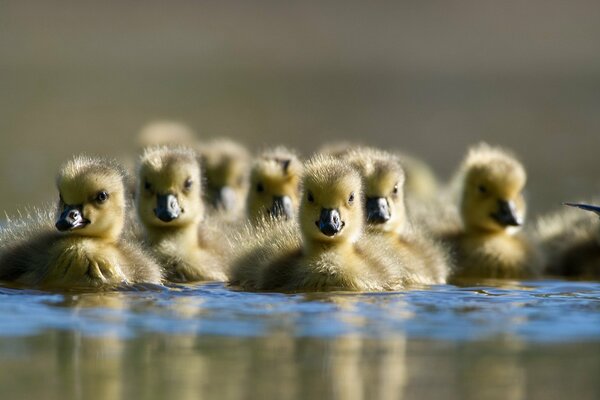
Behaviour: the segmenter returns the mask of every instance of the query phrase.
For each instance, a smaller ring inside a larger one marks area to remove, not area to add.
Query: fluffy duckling
[[[571,208],[547,216],[541,217],[537,222],[535,234],[546,257],[545,272],[551,275],[583,279],[598,279],[600,275],[600,220],[583,213],[579,209],[592,212],[600,216],[600,207],[583,203],[564,203]]]
[[[243,215],[248,188],[248,174],[251,158],[247,150],[240,144],[228,139],[218,139],[200,146],[199,151],[201,155],[202,165],[206,180],[206,198],[212,206],[226,216],[235,219]]]
[[[392,250],[399,260],[398,263],[414,274],[415,278],[426,284],[445,283],[448,272],[448,267],[444,249],[440,245],[412,227],[408,219],[405,204],[403,186],[405,182],[405,175],[399,159],[396,155],[372,148],[360,147],[349,152],[346,157],[358,170],[362,176],[364,184],[364,193],[366,197],[366,220],[369,233],[388,240]]]
[[[410,274],[395,265],[388,253],[387,247],[363,234],[364,208],[361,177],[357,171],[346,162],[332,157],[317,155],[305,164],[303,180],[304,191],[299,210],[299,226],[292,224],[277,224],[272,231],[257,236],[249,248],[238,256],[233,268],[232,284],[251,290],[303,291],[342,290],[371,291],[398,289],[410,283]]]
[[[92,288],[107,287],[128,283],[147,283],[160,284],[162,276],[159,266],[136,245],[122,238],[126,212],[125,173],[121,167],[110,161],[78,155],[62,166],[57,179],[59,195],[59,215],[53,230],[50,213],[36,213],[13,228],[8,228],[2,232],[0,243],[0,280],[12,281],[29,286],[64,288]]]
[[[267,219],[281,219],[292,220],[297,212],[300,199],[300,180],[302,176],[303,166],[295,153],[283,147],[278,147],[263,152],[255,161],[250,172],[250,188],[248,192],[247,205],[246,207],[249,219],[254,223]]]
[[[138,170],[138,184],[136,201],[139,218],[144,226],[147,243],[161,262],[166,271],[166,276],[169,280],[179,282],[206,280],[225,281],[226,277],[222,260],[218,255],[219,246],[215,247],[207,235],[210,230],[202,222],[204,215],[204,205],[202,199],[201,176],[199,163],[195,151],[182,147],[154,147],[146,149],[140,159]]]
[[[521,163],[507,151],[497,147],[492,147],[486,144],[480,144],[470,149],[459,172],[460,182],[460,204],[459,209],[462,225],[443,235],[453,248],[456,266],[453,278],[497,278],[520,279],[538,276],[539,270],[539,254],[534,245],[519,231],[525,220],[526,204],[522,193],[526,182],[526,172]]]

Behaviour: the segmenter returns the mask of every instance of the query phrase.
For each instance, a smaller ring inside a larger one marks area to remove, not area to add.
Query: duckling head
[[[206,179],[206,189],[209,199],[214,207],[229,213],[238,210],[243,204],[248,188],[248,172],[250,160],[250,156],[245,148],[239,144],[230,140],[224,139],[220,139],[204,145],[200,149],[203,167]]]
[[[56,223],[56,228],[60,231],[75,235],[99,238],[109,241],[114,241],[118,239],[123,229],[126,205],[126,198],[125,187],[126,173],[122,167],[112,161],[80,155],[73,158],[64,164],[60,169],[57,179],[57,187],[60,195],[59,206],[59,216]]]
[[[485,144],[481,144],[470,149],[463,165],[463,181],[461,207],[461,213],[466,230],[474,230],[495,232],[508,230],[510,232],[514,232],[523,224],[526,210],[526,204],[522,193],[526,182],[526,173],[521,163],[505,150]]]
[[[300,199],[300,183],[303,167],[296,154],[282,147],[264,151],[255,161],[250,174],[250,185],[247,202],[248,216],[253,220],[259,220],[263,218],[286,219],[294,218]]]
[[[366,220],[369,229],[386,232],[395,232],[401,230],[406,220],[406,213],[404,200],[403,187],[405,180],[405,175],[398,158],[390,153],[372,148],[362,147],[351,151],[345,156],[357,169],[362,174],[365,199]]]
[[[304,191],[300,205],[299,217],[301,229],[305,243],[318,243],[327,244],[348,242],[353,243],[358,239],[362,231],[364,214],[363,207],[362,183],[359,173],[346,162],[329,156],[317,155],[307,162],[305,166],[303,181],[303,187]]]
[[[196,153],[192,150],[184,147],[148,147],[139,160],[138,175],[137,196],[136,200],[138,212],[141,220],[146,227],[173,228],[188,226],[197,223],[203,218],[204,208],[201,196],[201,181],[199,164]]]

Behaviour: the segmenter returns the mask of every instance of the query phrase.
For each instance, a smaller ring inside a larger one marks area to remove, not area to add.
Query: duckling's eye
[[[147,181],[145,181],[144,186],[145,190],[150,191],[152,190],[152,185]]]
[[[264,186],[261,182],[257,183],[256,187],[256,191],[260,193],[263,192],[264,192]]]
[[[478,191],[482,194],[486,194],[488,192],[487,188],[483,185],[479,185],[478,187]]]
[[[101,191],[97,193],[96,197],[96,201],[99,203],[104,203],[109,198],[109,194],[105,191]]]
[[[399,190],[399,186],[397,182],[394,187],[392,192],[394,195],[398,194]]]
[[[184,187],[187,191],[188,190],[192,187],[193,183],[192,179],[191,178],[187,178],[185,182],[184,183]]]
[[[355,195],[354,192],[352,192],[349,197],[348,199],[348,203],[350,204],[354,204],[353,203],[355,199]]]
[[[307,201],[310,203],[314,203],[314,198],[313,194],[309,191],[307,194]]]

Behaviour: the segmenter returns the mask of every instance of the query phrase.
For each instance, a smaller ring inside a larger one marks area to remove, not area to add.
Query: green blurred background
[[[600,125],[600,3],[593,1],[454,1],[403,2],[305,1],[296,3],[272,1],[144,1],[0,1],[0,209],[12,214],[18,209],[54,199],[54,173],[62,161],[76,151],[121,156],[134,152],[136,132],[149,120],[164,118],[183,120],[197,129],[200,139],[225,135],[242,141],[252,147],[285,142],[306,154],[324,141],[349,138],[388,148],[398,147],[426,158],[443,178],[449,176],[469,144],[482,140],[511,147],[522,158],[530,173],[529,194],[533,215],[557,207],[560,201],[600,194],[600,179],[596,178]]]

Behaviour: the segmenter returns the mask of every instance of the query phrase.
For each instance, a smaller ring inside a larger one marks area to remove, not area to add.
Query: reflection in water
[[[182,286],[168,290],[61,294],[0,288],[0,386],[4,398],[84,399],[145,398],[210,399],[270,398],[285,399],[325,398],[342,399],[505,399],[600,398],[600,342],[600,284],[547,281],[512,285],[462,287],[444,286],[399,293],[369,294],[336,293],[303,295],[257,294],[232,291],[221,285]]]

